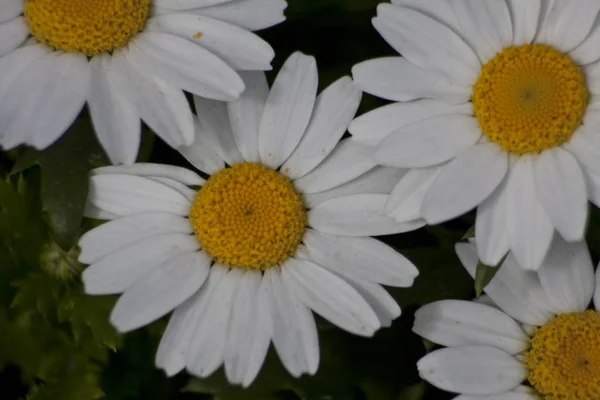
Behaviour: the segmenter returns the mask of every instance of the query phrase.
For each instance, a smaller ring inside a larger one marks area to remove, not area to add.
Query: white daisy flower
[[[159,346],[155,364],[171,375],[185,368],[191,373],[205,378],[223,364],[229,381],[248,386],[256,377],[271,341],[288,371],[295,377],[316,372],[319,362],[318,336],[311,310],[351,333],[368,337],[400,315],[400,308],[380,284],[409,288],[418,272],[412,263],[391,248],[369,236],[402,232],[422,227],[422,221],[399,223],[382,212],[390,190],[404,171],[393,168],[376,167],[372,159],[374,148],[341,139],[359,106],[361,94],[348,76],[337,81],[317,97],[317,71],[314,59],[296,52],[287,61],[269,91],[264,73],[243,73],[247,89],[238,101],[227,103],[195,98],[199,118],[194,145],[180,150],[184,157],[211,177],[206,181],[189,169],[153,164],[99,168],[91,176],[88,215],[112,220],[82,236],[80,262],[91,264],[82,275],[88,294],[123,294],[112,312],[111,321],[120,332],[134,330],[175,310]]]
[[[245,85],[236,70],[269,70],[274,53],[270,45],[249,31],[265,28],[281,22],[286,4],[285,0],[110,0],[92,1],[70,0],[3,0],[0,6],[0,143],[6,150],[25,143],[42,150],[62,136],[87,102],[98,138],[112,162],[130,164],[134,162],[139,148],[142,120],[170,146],[177,147],[191,144],[194,138],[193,115],[182,90],[213,99],[228,101],[238,98]]]
[[[391,4],[380,4],[373,24],[386,41],[403,56],[369,60],[353,68],[355,82],[364,91],[395,102],[356,119],[349,128],[356,140],[380,146],[374,157],[379,164],[411,169],[392,192],[385,211],[400,221],[422,217],[431,225],[452,219],[477,207],[476,229],[479,257],[486,264],[495,266],[510,249],[523,268],[538,269],[547,251],[555,230],[568,242],[581,240],[584,234],[589,200],[600,205],[600,25],[595,23],[600,7],[598,0],[393,0]]]
[[[557,236],[538,272],[525,271],[517,265],[511,252],[500,269],[485,289],[488,298],[483,301],[444,300],[425,305],[416,312],[413,331],[428,340],[447,347],[427,354],[417,364],[420,376],[438,388],[462,394],[454,400],[539,400],[598,400],[600,396],[600,270],[594,275],[594,269],[585,242],[569,243]],[[456,244],[456,251],[462,263],[471,275],[476,275],[477,251],[473,243]],[[596,310],[587,309],[593,296]]]

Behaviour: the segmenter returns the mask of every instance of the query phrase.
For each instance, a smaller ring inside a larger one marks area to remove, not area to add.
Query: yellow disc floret
[[[301,197],[295,190],[290,180],[272,169],[256,163],[242,163],[222,170],[212,176],[199,192],[189,215],[197,237],[203,249],[217,262],[233,267],[242,267],[248,269],[264,269],[280,264],[295,253],[305,231],[306,221],[305,208]]]
[[[493,142],[497,143],[508,152],[518,155],[534,153],[560,145],[568,140],[576,129],[581,125],[584,113],[587,107],[589,94],[587,89],[583,72],[567,55],[561,53],[546,45],[539,44],[529,45],[506,47],[484,66],[473,88],[472,100],[475,115],[484,134]]]
[[[24,14],[30,28],[31,33],[37,40],[58,50],[74,53],[81,53],[90,56],[105,52],[110,52],[126,45],[138,33],[142,30],[149,15],[151,0],[25,0]]]
[[[532,340],[532,347],[525,356],[525,361],[529,369],[529,382],[539,393],[542,399],[549,400],[600,400],[600,314],[594,311],[587,311],[583,313],[572,313],[560,315],[539,329],[535,334]]]

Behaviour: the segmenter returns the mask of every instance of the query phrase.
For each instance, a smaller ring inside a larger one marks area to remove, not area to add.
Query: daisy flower
[[[451,0],[393,0],[391,4],[380,4],[373,24],[386,41],[403,56],[370,60],[355,66],[353,72],[356,84],[366,92],[395,102],[356,119],[349,128],[356,141],[380,145],[374,157],[379,164],[412,169],[396,186],[385,209],[399,221],[421,217],[431,224],[441,223],[477,208],[476,225],[479,258],[487,265],[496,265],[510,249],[523,268],[536,270],[544,258],[556,230],[568,242],[581,240],[585,232],[588,200],[600,205],[600,27],[595,22],[600,6],[598,0]]]
[[[135,160],[140,145],[141,119],[170,146],[177,147],[191,144],[194,138],[193,116],[182,89],[203,97],[225,101],[237,99],[245,87],[236,70],[269,70],[274,53],[270,45],[251,32],[282,22],[286,0],[3,0],[0,6],[0,143],[6,150],[24,143],[44,150],[65,132],[87,102],[98,139],[113,163],[132,164]]]
[[[489,298],[478,301],[443,300],[426,305],[416,312],[413,331],[430,341],[448,347],[430,352],[417,363],[420,376],[438,388],[462,394],[454,400],[486,399],[491,400],[598,400],[600,396],[600,270],[594,275],[594,269],[585,242],[569,243],[557,236],[539,271],[533,272],[522,270],[511,253],[485,290]],[[475,275],[477,260],[476,244],[462,243],[456,245],[456,251],[462,263],[471,275]],[[596,310],[587,309],[593,296]]]
[[[362,95],[347,76],[337,81],[317,96],[317,71],[314,59],[296,52],[287,60],[270,90],[263,72],[242,73],[247,89],[237,101],[227,103],[195,98],[198,115],[194,145],[181,149],[182,154],[209,177],[206,181],[191,170],[167,165],[141,164],[96,169],[92,175],[87,215],[112,220],[82,236],[80,261],[91,265],[82,273],[87,294],[122,294],[113,311],[110,320],[120,332],[134,330],[174,310],[157,352],[156,365],[172,375],[185,368],[192,374],[205,378],[223,364],[230,383],[249,385],[257,375],[271,341],[288,372],[297,378],[303,373],[315,374],[319,363],[318,335],[311,310],[348,332],[368,337],[400,315],[400,308],[380,284],[409,288],[418,272],[412,263],[391,248],[370,236],[402,232],[422,227],[421,220],[399,223],[383,213],[383,207],[402,170],[375,166],[372,157],[373,148],[342,138],[357,109]]]

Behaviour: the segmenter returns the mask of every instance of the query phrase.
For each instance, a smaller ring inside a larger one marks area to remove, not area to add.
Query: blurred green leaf
[[[483,293],[483,291],[498,271],[499,267],[491,267],[486,265],[479,261],[476,268],[476,272],[474,282],[474,286],[477,298]]]
[[[90,121],[86,119],[78,119],[59,140],[46,150],[40,151],[33,149],[28,149],[22,157],[18,159],[13,168],[12,173],[18,173],[34,166],[39,166],[41,170],[41,202],[50,228],[57,243],[66,251],[72,248],[79,236],[81,222],[88,190],[88,177],[90,169],[107,164],[107,160],[103,151],[96,140]]]

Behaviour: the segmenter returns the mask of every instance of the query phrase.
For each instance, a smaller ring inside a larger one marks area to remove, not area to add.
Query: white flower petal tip
[[[92,174],[115,174],[134,175],[148,177],[158,177],[169,178],[177,181],[189,186],[202,186],[206,181],[194,172],[186,168],[162,164],[144,163],[137,163],[129,166],[109,166],[97,168],[91,171]]]
[[[287,59],[278,74],[267,98],[260,125],[258,146],[261,160],[264,164],[272,168],[278,168],[292,153],[304,135],[312,114],[316,99],[318,80],[317,66],[315,58],[296,52]]]
[[[307,306],[334,324],[347,331],[362,336],[372,336],[381,326],[378,318],[374,311],[356,289],[340,278],[323,268],[307,260],[290,258],[283,265],[281,274],[283,283]]]
[[[469,345],[485,345],[499,348],[511,354],[517,354],[527,349],[529,345],[529,337],[524,333],[516,322],[506,314],[498,309],[468,301],[446,300],[428,304],[420,308],[415,314],[415,321],[412,330],[419,335],[433,342],[449,347]]]
[[[447,391],[472,395],[491,395],[511,391],[527,378],[527,371],[526,366],[506,352],[497,348],[485,346],[461,346],[436,350],[422,358],[418,361],[417,366],[421,378],[439,388]]]

